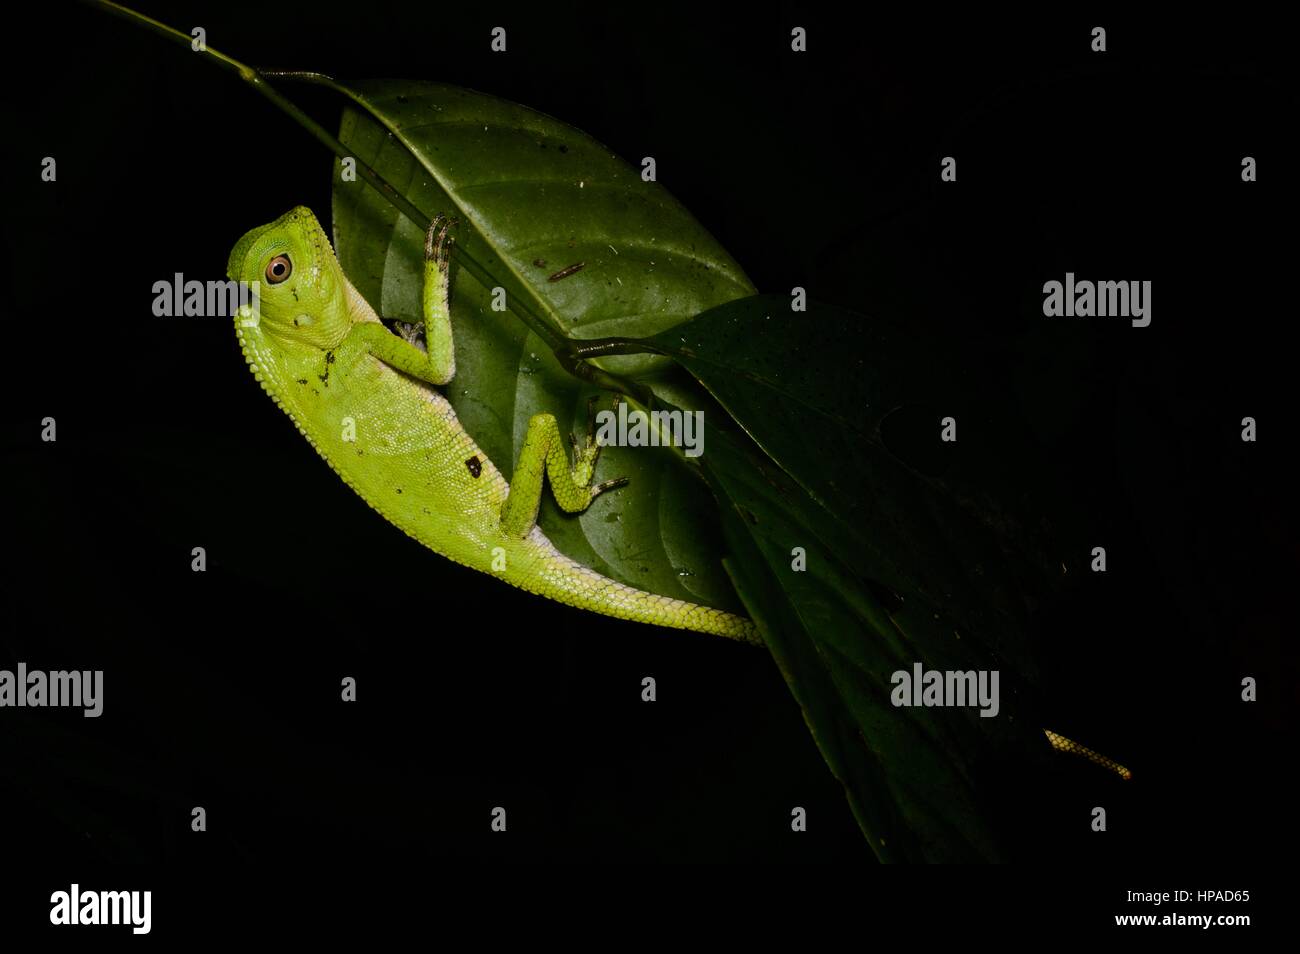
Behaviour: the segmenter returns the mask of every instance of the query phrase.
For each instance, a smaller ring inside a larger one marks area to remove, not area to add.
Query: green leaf
[[[807,312],[792,312],[788,297],[755,296],[723,305],[650,339],[691,372],[770,458],[831,518],[821,530],[825,547],[852,558],[862,574],[898,594],[941,607],[960,630],[989,634],[994,646],[1028,676],[1035,668],[1025,640],[1025,620],[1037,601],[1059,589],[1065,576],[1060,546],[1045,513],[1061,513],[1060,504],[1043,505],[1051,480],[1043,475],[1032,451],[1003,425],[1010,416],[988,403],[985,383],[971,379],[969,364],[935,344],[913,339],[900,330],[857,313],[813,302]],[[958,420],[959,441],[940,442],[941,420],[948,415]]]
[[[714,435],[705,469],[722,501],[731,576],[752,617],[756,620],[832,772],[844,784],[848,800],[871,846],[882,861],[985,861],[1002,859],[998,835],[987,823],[987,806],[980,804],[976,782],[978,765],[996,749],[1042,747],[1043,739],[1019,698],[1013,673],[1002,671],[1000,717],[984,721],[970,708],[896,708],[891,704],[892,674],[919,662],[927,669],[999,668],[996,660],[969,639],[961,639],[928,604],[909,607],[915,619],[898,609],[889,611],[851,560],[821,545],[830,517],[786,476],[729,436]],[[791,550],[797,546],[805,549],[808,566],[802,572],[792,569]]]
[[[439,84],[404,81],[369,81],[339,86],[355,103],[345,111],[339,138],[429,217],[441,212],[460,217],[456,242],[502,286],[508,302],[521,301],[568,336],[579,338],[652,335],[719,304],[754,292],[742,270],[682,205],[589,136],[542,113],[475,92]],[[720,530],[707,487],[663,449],[609,447],[602,454],[597,477],[628,476],[630,484],[602,498],[580,517],[564,516],[547,497],[538,519],[560,551],[620,581],[661,594],[727,608],[738,605],[720,562]],[[510,313],[494,310],[492,291],[463,267],[453,272],[453,320],[458,371],[446,392],[465,428],[509,478],[531,415],[547,410],[579,435],[586,430],[586,398],[593,393],[563,371],[546,346]],[[384,318],[418,322],[423,235],[363,181],[343,182],[336,162],[333,213],[335,246],[346,274]],[[636,376],[681,403],[697,406],[709,400],[668,358],[640,355],[599,361],[607,369]],[[583,268],[554,282],[550,278],[581,262]]]
[[[653,339],[703,383],[754,441],[711,430],[702,464],[722,508],[733,582],[768,643],[831,769],[843,783],[864,832],[882,860],[994,860],[1003,855],[979,795],[978,768],[992,759],[1026,760],[1041,755],[1045,745],[1035,710],[1033,655],[1022,594],[1054,586],[1022,514],[987,490],[1008,467],[1030,466],[1023,453],[990,469],[981,454],[938,456],[939,414],[926,412],[895,426],[897,416],[936,403],[972,427],[971,444],[988,412],[964,392],[959,360],[865,316],[817,304],[794,314],[786,297],[758,296],[721,306]],[[919,663],[927,670],[998,670],[1001,712],[991,720],[968,708],[897,708],[890,701],[893,673]],[[804,571],[791,566],[795,547],[807,554]]]

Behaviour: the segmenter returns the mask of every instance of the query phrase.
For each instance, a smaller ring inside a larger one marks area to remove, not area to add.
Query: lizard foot
[[[602,445],[597,438],[597,416],[596,407],[600,396],[594,395],[589,398],[587,410],[588,425],[585,441],[581,446],[571,433],[570,442],[575,454],[574,479],[582,486],[589,486],[594,475],[594,471]],[[628,482],[628,478],[617,478],[592,488],[592,499],[599,493],[616,486],[620,486]],[[617,408],[620,397],[616,395],[613,407]]]
[[[424,257],[426,261],[436,261],[439,271],[445,273],[449,266],[451,247],[455,240],[448,235],[449,229],[459,223],[459,219],[449,217],[439,212],[431,222],[425,236]]]

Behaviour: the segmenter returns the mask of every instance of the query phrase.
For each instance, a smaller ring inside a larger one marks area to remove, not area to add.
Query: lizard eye
[[[268,283],[272,285],[282,283],[292,274],[292,264],[289,256],[282,253],[269,261],[265,270],[265,276]]]

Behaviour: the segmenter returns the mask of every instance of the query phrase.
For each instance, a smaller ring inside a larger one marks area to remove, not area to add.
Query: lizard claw
[[[585,475],[580,482],[585,484],[590,480],[603,446],[598,440],[596,422],[598,416],[596,409],[600,396],[594,394],[588,398],[587,411],[588,426],[585,440],[581,446],[575,437],[570,433],[569,438],[576,455],[578,474]],[[626,483],[626,477],[606,482],[593,490],[593,498],[598,492]],[[616,411],[621,396],[616,395],[613,407]]]
[[[417,323],[406,322],[396,318],[393,322],[393,330],[404,340],[423,351],[424,347],[423,327]]]
[[[440,271],[446,271],[449,264],[451,247],[454,243],[454,239],[448,236],[449,229],[459,223],[459,218],[451,218],[439,212],[432,220],[426,233],[425,239],[424,256],[426,261],[436,261]]]
[[[424,251],[424,257],[426,261],[433,260],[435,256],[436,238],[439,230],[448,219],[443,213],[438,213],[430,223],[426,231]]]

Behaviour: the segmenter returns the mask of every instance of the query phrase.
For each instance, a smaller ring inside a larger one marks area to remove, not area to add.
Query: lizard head
[[[304,345],[328,350],[338,345],[350,326],[347,304],[346,280],[323,228],[309,208],[298,206],[271,223],[249,230],[236,244],[229,258],[227,276],[257,289],[255,313],[243,309],[236,320],[240,335],[248,345],[253,338],[261,347]]]

